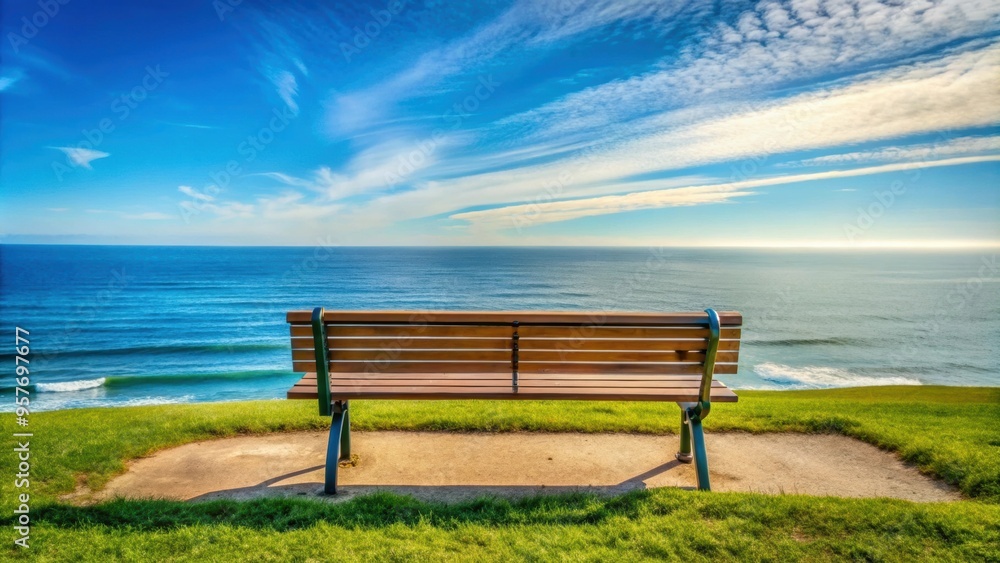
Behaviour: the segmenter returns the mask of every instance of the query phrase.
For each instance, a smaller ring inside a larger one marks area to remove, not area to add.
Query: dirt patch
[[[338,470],[342,494],[327,498],[322,493],[327,434],[316,432],[230,438],[194,443],[166,450],[132,463],[128,472],[112,480],[96,498],[124,497],[205,500],[221,498],[244,499],[266,496],[303,496],[340,500],[381,489],[431,500],[451,502],[487,495],[511,497],[571,491],[617,494],[632,490],[657,487],[694,488],[695,478],[693,467],[673,460],[679,439],[675,436],[551,433],[469,434],[418,432],[353,432],[352,447],[360,462]],[[916,501],[948,501],[962,498],[954,488],[923,475],[891,454],[851,438],[829,435],[727,433],[707,436],[713,490],[865,497],[890,497]]]

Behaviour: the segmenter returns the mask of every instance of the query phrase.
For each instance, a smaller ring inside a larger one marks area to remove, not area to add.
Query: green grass
[[[580,495],[535,498],[513,503],[488,499],[457,505],[432,504],[382,493],[335,505],[312,501],[271,499],[245,502],[176,503],[115,501],[94,507],[52,507],[42,512],[33,537],[33,557],[39,560],[229,561],[348,560],[365,561],[516,560],[638,561],[679,559],[766,560],[824,560],[911,561],[917,559],[964,561],[999,560],[1000,506],[974,502],[921,504],[881,499],[846,499],[728,493],[721,494],[662,489],[609,498]],[[11,549],[12,557],[25,556]]]
[[[741,392],[739,404],[716,404],[705,425],[709,433],[723,431],[841,433],[898,452],[905,459],[959,487],[971,500],[932,506],[884,499],[846,499],[658,490],[609,499],[575,495],[510,503],[490,499],[449,507],[383,494],[333,506],[309,500],[269,500],[191,504],[147,501],[118,501],[79,508],[56,500],[82,483],[96,489],[124,470],[127,461],[159,449],[201,439],[242,434],[325,429],[329,422],[315,414],[314,402],[271,401],[78,410],[32,414],[32,556],[44,560],[172,559],[223,560],[240,554],[263,560],[323,560],[335,545],[349,559],[441,559],[475,557],[486,559],[658,559],[696,555],[733,559],[825,559],[906,560],[917,557],[962,560],[1000,560],[1000,442],[1000,388],[890,387],[796,392]],[[510,402],[358,402],[352,403],[352,424],[358,430],[544,431],[675,433],[680,422],[677,406],[648,403]],[[0,479],[3,514],[10,515],[15,493],[12,479]],[[11,449],[3,454],[5,467],[15,467]],[[7,433],[16,431],[7,415],[0,426]]]

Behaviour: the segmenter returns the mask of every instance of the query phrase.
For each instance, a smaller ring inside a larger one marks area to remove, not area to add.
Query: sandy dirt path
[[[659,487],[694,488],[694,468],[674,460],[678,437],[623,434],[523,433],[356,432],[352,434],[353,452],[361,458],[357,466],[340,468],[340,483],[343,493],[334,498],[321,496],[327,435],[315,432],[242,437],[198,442],[166,450],[132,463],[128,472],[112,480],[96,498],[124,497],[205,500],[221,498],[244,499],[266,496],[303,496],[341,500],[376,490],[387,490],[423,499],[451,502],[487,495],[510,497],[570,491],[616,494],[636,489]],[[944,501],[961,499],[955,488],[925,476],[890,453],[853,439],[832,435],[726,433],[706,436],[713,490],[867,497],[891,497],[916,501]]]

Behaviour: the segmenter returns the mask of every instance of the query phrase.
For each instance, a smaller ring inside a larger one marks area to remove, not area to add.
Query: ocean
[[[7,375],[0,387],[5,411],[13,409],[15,326],[29,331],[33,410],[280,398],[299,376],[292,372],[285,311],[324,306],[331,309],[674,311],[737,310],[745,315],[739,374],[719,378],[736,389],[801,389],[875,385],[1000,385],[1000,276],[994,251],[960,252],[620,248],[173,247],[0,245],[0,324],[11,347],[0,351]]]

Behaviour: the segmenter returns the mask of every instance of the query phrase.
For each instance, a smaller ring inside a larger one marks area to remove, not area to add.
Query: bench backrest
[[[684,375],[700,375],[704,372],[710,334],[708,313],[698,313],[461,312],[367,311],[329,311],[321,312],[329,372],[376,374],[400,373],[513,373],[606,373]],[[313,316],[312,311],[292,311],[286,317],[291,326],[293,369],[300,372],[317,372]],[[734,374],[737,369],[742,316],[735,312],[719,312],[720,336],[714,374]]]

